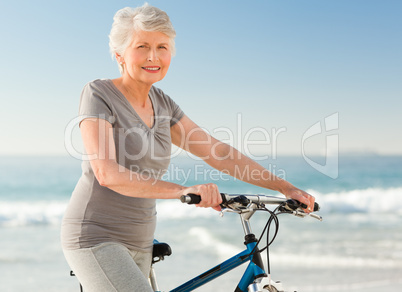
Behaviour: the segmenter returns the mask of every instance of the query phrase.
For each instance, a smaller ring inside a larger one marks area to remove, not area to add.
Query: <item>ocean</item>
[[[259,162],[265,167],[315,196],[321,207],[319,213],[323,218],[322,222],[309,217],[299,218],[289,215],[281,215],[278,236],[270,247],[270,262],[272,278],[283,283],[287,291],[309,292],[342,291],[368,292],[373,291],[402,291],[402,156],[353,155],[339,155],[335,177],[317,170],[301,157],[283,157]],[[80,161],[71,157],[0,157],[0,291],[80,291],[77,279],[68,275],[70,270],[64,259],[60,245],[60,222],[72,191],[80,175]],[[173,254],[155,266],[159,284],[163,291],[167,291],[223,261],[243,249],[244,236],[238,215],[227,213],[221,218],[217,211],[182,204],[177,200],[158,200],[157,207],[158,214],[157,239],[170,244]],[[184,157],[175,157],[163,179],[187,185],[205,182],[216,182],[222,192],[277,195],[277,193],[250,185],[216,172],[203,163]],[[246,266],[244,265],[196,291],[234,291],[241,274]],[[266,213],[261,212],[254,215],[251,221],[254,232],[259,235],[267,219]],[[323,164],[322,158],[313,158]]]

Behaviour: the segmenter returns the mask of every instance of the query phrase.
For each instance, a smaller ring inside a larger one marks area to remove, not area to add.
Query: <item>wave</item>
[[[340,192],[322,194],[313,190],[308,190],[309,193],[314,194],[321,207],[321,212],[328,213],[361,213],[380,214],[385,213],[402,215],[402,188],[390,188],[386,189],[378,188],[369,188],[367,189],[363,189]]]
[[[30,225],[56,225],[60,224],[63,215],[67,206],[67,201],[2,201],[0,204],[0,226],[6,226],[10,227]]]
[[[402,215],[402,188],[392,188],[386,189],[374,188],[366,189],[323,194],[312,190],[308,190],[309,193],[314,194],[321,207],[320,213],[349,214],[361,213],[366,214],[387,214]],[[67,205],[68,201],[64,200],[56,201],[42,201],[0,201],[0,226],[50,225],[56,225],[60,223]],[[179,203],[175,200],[159,200],[157,205],[158,217],[159,220],[171,220],[185,218],[210,218],[217,217],[217,212],[211,209],[198,208]]]
[[[218,239],[210,232],[206,228],[202,227],[191,227],[188,232],[189,236],[196,240],[197,244],[197,248],[199,248],[199,253],[206,250],[214,252],[214,256],[218,258],[219,260],[223,261],[236,254],[243,250],[236,246]]]
[[[308,249],[309,242],[299,243],[299,251],[292,250],[296,241],[282,242],[281,249],[277,249],[278,245],[274,244],[270,252],[271,264],[277,267],[287,268],[291,267],[330,268],[328,267],[339,268],[375,268],[379,269],[398,268],[402,268],[402,262],[398,258],[381,255],[374,256],[371,254],[361,255],[351,254],[343,251],[339,251],[335,254],[324,249],[308,253],[303,253],[302,250]],[[189,228],[186,232],[188,241],[182,244],[187,245],[187,250],[192,249],[188,252],[193,252],[197,254],[201,254],[206,257],[216,259],[216,262],[225,260],[242,251],[244,247],[241,244],[241,235],[236,241],[232,237],[224,239],[220,238],[208,228],[196,226]],[[265,252],[262,258],[266,266]]]

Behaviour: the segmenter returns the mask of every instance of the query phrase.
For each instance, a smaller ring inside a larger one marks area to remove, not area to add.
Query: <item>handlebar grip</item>
[[[201,202],[201,196],[194,194],[186,194],[188,195],[183,195],[180,197],[180,201],[183,203],[192,204],[197,204]]]
[[[188,195],[183,195],[180,197],[180,201],[183,203],[192,204],[199,204],[201,201],[201,196],[194,194],[186,194]],[[222,202],[223,203],[227,202],[226,201],[226,195],[222,193],[221,192]]]
[[[313,212],[319,211],[320,209],[320,207],[318,203],[316,202],[315,201],[314,206]],[[301,206],[301,207],[305,209],[306,207],[307,209],[307,205],[306,205],[302,203]]]
[[[287,201],[287,204],[291,209],[295,210],[299,207],[306,209],[307,207],[307,205],[296,200],[291,199]],[[313,212],[315,212],[320,210],[320,206],[319,205],[317,202],[315,202]]]

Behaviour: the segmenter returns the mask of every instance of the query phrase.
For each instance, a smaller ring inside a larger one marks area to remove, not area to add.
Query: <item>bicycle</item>
[[[245,241],[246,249],[222,263],[195,277],[170,291],[171,292],[185,292],[192,291],[243,264],[243,263],[250,262],[238,284],[234,291],[237,292],[285,292],[281,282],[272,280],[269,261],[269,247],[275,239],[279,228],[279,220],[277,216],[281,214],[292,214],[299,217],[304,217],[309,216],[322,221],[322,217],[312,213],[306,214],[301,207],[308,207],[303,206],[297,201],[273,196],[261,195],[234,195],[222,194],[221,215],[228,212],[240,214],[242,226],[245,234]],[[154,292],[161,292],[158,286],[154,268],[154,264],[164,259],[164,257],[172,254],[169,244],[161,243],[155,240],[154,243],[153,258],[150,275],[150,283]],[[251,230],[250,219],[256,211],[267,211],[270,215],[260,237],[257,239]],[[183,203],[196,204],[200,202],[200,197],[193,194],[180,197]],[[266,249],[267,257],[267,269],[268,275],[265,271],[261,254]],[[267,242],[265,247],[260,250],[258,246],[262,239],[265,232],[267,233],[266,238]],[[269,232],[272,222],[275,222],[275,231],[270,241],[269,237]],[[273,211],[266,208],[266,205],[278,205]],[[319,205],[315,203],[314,211],[319,211]]]
[[[275,239],[279,229],[279,220],[277,216],[281,214],[292,214],[299,217],[304,217],[309,216],[322,221],[322,217],[312,213],[306,214],[302,208],[307,206],[303,206],[297,201],[273,196],[261,195],[236,195],[222,194],[221,215],[230,212],[239,214],[245,235],[245,241],[246,249],[220,264],[186,282],[169,292],[185,292],[192,291],[247,262],[250,262],[234,292],[286,292],[281,282],[272,280],[269,261],[269,247]],[[152,289],[156,292],[161,292],[158,286],[155,273],[154,264],[162,260],[167,256],[171,255],[172,251],[168,244],[154,240],[153,252],[153,256],[149,279]],[[251,230],[250,219],[256,211],[267,211],[270,215],[266,224],[258,240]],[[200,202],[200,196],[191,194],[179,198],[183,203],[192,204],[196,204]],[[265,232],[267,233],[267,242],[265,247],[260,250],[258,246],[262,239]],[[267,259],[267,269],[268,275],[265,271],[261,254],[266,249]],[[275,231],[270,241],[269,239],[269,233],[272,222],[275,222]],[[278,205],[273,211],[267,209],[265,205]],[[315,203],[314,211],[319,211],[319,205]],[[69,275],[75,276],[72,270]],[[81,284],[80,285],[80,291],[83,291]]]

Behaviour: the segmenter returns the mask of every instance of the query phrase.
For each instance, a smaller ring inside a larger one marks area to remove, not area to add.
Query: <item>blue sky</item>
[[[219,129],[229,129],[234,133],[233,145],[238,147],[244,139],[264,141],[251,147],[256,153],[301,154],[303,137],[313,125],[320,123],[324,127],[325,118],[336,114],[337,122],[330,132],[313,135],[306,140],[304,150],[310,154],[321,154],[328,148],[326,143],[328,135],[337,135],[340,147],[329,151],[389,154],[402,154],[402,1],[339,0],[271,1],[147,1],[169,13],[177,34],[176,43],[177,51],[166,79],[156,85],[172,97],[193,120],[220,139],[229,140],[227,132]],[[39,1],[18,0],[0,2],[0,59],[1,133],[0,155],[67,155],[64,143],[66,127],[77,114],[80,91],[86,82],[99,78],[115,78],[119,76],[117,66],[109,54],[108,37],[114,13],[119,9],[128,6],[141,6],[145,1]],[[77,128],[72,135],[74,145],[79,146]],[[274,142],[275,131],[280,131]]]

